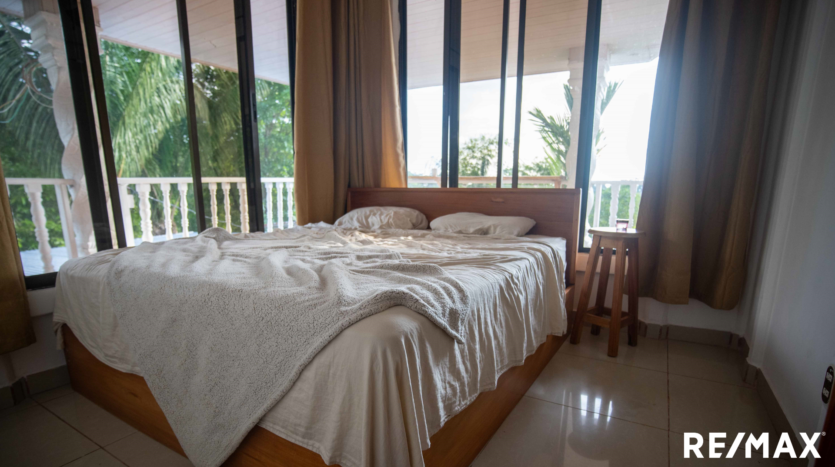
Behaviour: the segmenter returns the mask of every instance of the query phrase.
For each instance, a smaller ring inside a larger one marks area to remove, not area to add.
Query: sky
[[[605,146],[600,154],[592,180],[597,181],[643,180],[649,124],[657,60],[646,63],[611,67],[607,75],[608,82],[623,81],[622,86],[602,116],[600,124],[605,136]],[[442,86],[408,90],[408,150],[409,172],[428,175],[432,168],[440,166]],[[532,163],[544,157],[543,142],[527,112],[538,106],[546,115],[570,115],[563,95],[563,84],[568,81],[569,72],[525,76],[523,81],[522,114],[520,133],[520,165]],[[459,133],[461,145],[469,139],[483,135],[494,137],[498,135],[500,79],[461,84]],[[511,162],[514,132],[516,78],[507,78],[504,139],[507,144],[504,158],[508,168]],[[495,165],[488,175],[495,175]]]

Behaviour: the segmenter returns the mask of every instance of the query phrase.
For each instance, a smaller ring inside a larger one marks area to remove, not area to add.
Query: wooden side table
[[[619,232],[612,228],[594,228],[589,230],[593,237],[570,342],[577,345],[580,341],[584,322],[592,323],[592,334],[599,334],[600,326],[610,329],[609,335],[608,356],[617,358],[620,332],[621,327],[628,326],[628,345],[637,347],[638,329],[638,239],[645,234],[630,228],[625,232]],[[615,268],[612,307],[608,308],[604,306],[611,260],[614,253],[615,259]],[[588,307],[598,259],[601,255],[603,249],[597,295],[594,308],[589,311]],[[627,269],[627,256],[628,260],[628,311],[622,311],[622,305],[624,290],[624,281]]]

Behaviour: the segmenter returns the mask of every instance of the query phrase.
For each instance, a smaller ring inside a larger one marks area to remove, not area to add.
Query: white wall
[[[56,338],[52,330],[52,313],[54,304],[55,288],[29,291],[30,309],[37,341],[28,347],[0,356],[0,387],[6,387],[20,378],[64,365],[66,362],[63,351],[57,350]]]
[[[794,430],[798,432],[819,431],[822,421],[820,416],[823,406],[820,395],[825,370],[835,359],[835,84],[835,8],[830,0],[815,0],[810,3],[805,31],[807,36],[801,61],[795,107],[791,109],[776,182],[771,218],[763,253],[764,260],[759,290],[753,301],[748,339],[751,346],[749,363],[761,369]]]

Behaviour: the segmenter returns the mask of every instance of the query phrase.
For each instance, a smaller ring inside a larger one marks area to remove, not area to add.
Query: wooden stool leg
[[[611,262],[612,252],[612,248],[604,248],[602,255],[596,300],[595,305],[595,314],[600,315],[604,310],[606,293],[608,285],[609,273]],[[601,330],[600,326],[592,324],[591,329],[591,335],[599,335]]]
[[[615,266],[615,272],[613,288],[613,298],[611,312],[609,331],[609,343],[607,355],[611,357],[617,357],[618,351],[621,322],[623,291],[626,260],[625,242],[622,240],[617,241],[617,248]]]
[[[584,316],[588,309],[588,304],[590,296],[592,284],[595,275],[593,272],[595,269],[600,249],[600,238],[595,236],[590,250],[585,273],[578,306],[575,316],[574,323],[570,340],[571,344],[579,344],[584,320]]]
[[[628,260],[628,309],[630,316],[631,322],[628,329],[628,344],[631,346],[637,346],[638,340],[639,321],[638,286],[639,263],[638,258],[638,240],[634,240],[630,242]]]

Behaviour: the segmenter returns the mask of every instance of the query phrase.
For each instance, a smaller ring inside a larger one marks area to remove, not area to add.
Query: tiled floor
[[[580,346],[565,343],[525,396],[474,462],[473,467],[503,466],[622,467],[672,467],[710,464],[718,467],[758,465],[789,465],[783,460],[749,460],[683,459],[683,431],[761,432],[774,430],[756,390],[741,383],[739,367],[743,360],[739,353],[724,348],[674,341],[641,339],[637,348],[627,347],[625,333],[617,360],[607,357],[607,330],[594,337],[586,327]],[[66,387],[38,395],[13,408],[0,413],[0,466],[147,467],[191,465],[187,460],[124,423]]]
[[[608,332],[605,328],[599,336],[592,336],[587,326],[578,346],[566,342],[475,461],[473,467],[511,466],[610,467],[674,467],[694,465],[737,466],[788,466],[787,460],[777,459],[709,459],[683,459],[683,432],[690,432],[728,432],[775,432],[764,407],[755,389],[742,383],[740,367],[744,360],[742,354],[726,348],[676,341],[640,339],[638,347],[628,347],[624,328],[618,358],[606,357]]]

